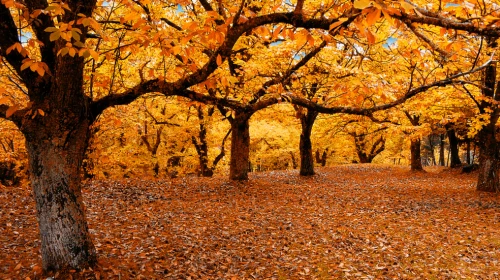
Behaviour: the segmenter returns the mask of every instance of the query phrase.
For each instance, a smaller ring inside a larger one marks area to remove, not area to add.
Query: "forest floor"
[[[89,182],[84,190],[90,230],[99,255],[99,270],[94,272],[102,279],[394,279],[500,279],[500,195],[475,192],[476,175],[437,169],[414,173],[407,168],[371,165],[349,165],[317,169],[317,175],[310,178],[300,178],[297,171],[277,171],[251,174],[249,182],[232,182],[223,177],[205,178],[191,177],[160,181],[134,180]],[[2,187],[0,193],[0,279],[40,279],[41,261],[34,202],[29,188]]]

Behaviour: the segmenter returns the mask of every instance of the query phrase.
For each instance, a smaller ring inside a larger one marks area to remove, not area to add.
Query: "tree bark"
[[[230,171],[230,180],[248,180],[249,164],[250,143],[249,124],[249,120],[251,116],[251,113],[236,111],[234,118],[231,119],[231,148]]]
[[[487,125],[484,126],[478,134],[479,158],[479,170],[477,186],[478,191],[496,192],[500,191],[500,185],[498,173],[500,165],[499,158],[498,143],[495,137],[496,127],[499,116],[499,109],[495,107],[490,114],[490,119]],[[482,94],[487,97],[494,97],[497,102],[500,98],[500,83],[496,83],[496,63],[486,68],[483,82],[484,86]],[[486,108],[490,107],[489,103],[485,101],[482,101],[480,110],[484,112]],[[497,94],[495,94],[495,86],[496,90]]]
[[[200,122],[199,127],[199,143],[195,136],[192,137],[192,142],[197,152],[199,161],[199,166],[198,175],[204,177],[213,177],[213,171],[208,165],[208,146],[206,137],[207,135],[207,130],[204,121],[205,117],[203,112],[203,108],[200,104],[197,108],[197,112],[198,118]]]
[[[472,164],[471,157],[471,140],[469,139],[467,139],[466,150],[466,161],[468,165],[471,165]]]
[[[411,144],[410,148],[411,152],[411,170],[414,171],[423,171],[423,169],[421,159],[421,140],[419,139],[414,139],[416,140],[411,140]]]
[[[450,167],[453,168],[461,167],[462,164],[459,155],[459,142],[454,129],[448,129],[447,132],[450,148]]]
[[[434,153],[434,149],[435,147],[433,143],[433,134],[432,134],[428,136],[429,146],[430,152],[429,150],[431,157],[431,162],[434,167],[436,164],[436,158]]]
[[[444,154],[445,150],[444,134],[440,134],[440,143],[439,160],[439,165],[441,166],[445,166],[445,158]]]
[[[495,127],[491,123],[486,127],[484,127],[478,136],[480,140],[479,145],[479,170],[477,188],[478,191],[496,192],[500,191],[500,185],[498,173],[500,166],[498,151],[498,146],[497,142],[495,138],[494,131]]]
[[[79,127],[77,131],[63,130],[58,135],[48,134],[44,135],[36,134],[26,138],[30,164],[30,175],[37,208],[39,227],[40,231],[42,260],[44,270],[48,271],[53,270],[76,269],[81,270],[85,268],[92,267],[96,264],[96,252],[88,231],[81,191],[80,168],[84,159],[85,147],[86,127]]]
[[[314,169],[314,159],[312,149],[312,145],[310,137],[311,135],[314,123],[318,115],[318,112],[310,110],[308,110],[306,114],[300,116],[302,132],[300,136],[300,143],[299,145],[301,161],[300,170],[300,176],[311,176],[315,174]]]

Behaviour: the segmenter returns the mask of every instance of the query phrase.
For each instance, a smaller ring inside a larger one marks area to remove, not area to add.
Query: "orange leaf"
[[[19,109],[18,105],[12,105],[14,106],[10,106],[8,110],[6,112],[6,117],[8,118],[12,115]]]
[[[367,26],[370,26],[377,22],[380,19],[381,15],[381,10],[379,9],[374,9],[373,11],[368,14],[367,13],[366,20]]]

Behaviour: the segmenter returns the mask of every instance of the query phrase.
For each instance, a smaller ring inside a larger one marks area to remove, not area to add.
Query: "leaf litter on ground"
[[[460,279],[500,279],[500,196],[475,191],[475,174],[461,174],[457,171],[411,172],[404,167],[369,165],[349,165],[317,169],[317,176],[301,178],[296,171],[276,171],[251,174],[248,182],[234,182],[222,177],[206,178],[188,177],[169,180],[90,181],[83,190],[89,225],[99,257],[99,268],[90,274],[101,279],[400,279]],[[34,203],[29,188],[0,188],[1,211],[0,220],[0,279],[41,279],[41,259]]]

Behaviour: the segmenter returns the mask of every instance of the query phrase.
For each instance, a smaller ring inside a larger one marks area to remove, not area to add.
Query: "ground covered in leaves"
[[[500,195],[475,192],[475,176],[447,170],[414,173],[405,168],[368,165],[350,165],[320,169],[313,178],[300,178],[297,171],[283,171],[251,174],[249,182],[239,183],[230,181],[225,178],[181,178],[170,181],[98,181],[88,183],[84,191],[90,228],[100,257],[100,268],[96,273],[99,279],[327,279],[338,278],[361,279],[461,279],[500,279]],[[0,279],[39,279],[41,262],[33,199],[28,188],[0,188]]]

